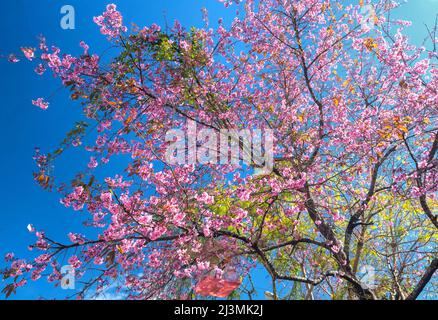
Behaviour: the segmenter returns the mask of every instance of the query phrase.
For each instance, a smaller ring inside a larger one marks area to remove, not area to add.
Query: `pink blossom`
[[[25,286],[27,284],[27,280],[25,279],[21,279],[21,280],[14,284],[14,285],[16,288]]]
[[[28,224],[27,229],[29,232],[34,233],[35,231],[35,229],[33,225],[32,224]]]
[[[7,253],[4,258],[6,262],[12,261],[14,257],[14,253]]]
[[[78,235],[80,234],[69,233],[68,235],[70,240],[72,243],[83,244],[85,243],[85,241],[83,237],[84,236]]]
[[[97,162],[95,157],[91,157],[90,160],[90,162],[88,164],[88,168],[93,169],[97,167],[98,166],[98,162]]]
[[[32,61],[35,56],[35,50],[34,48],[26,47],[22,47],[21,49],[23,53],[28,60]]]
[[[82,42],[81,40],[80,45],[84,50],[84,55],[88,55],[89,46],[83,41]]]
[[[123,19],[121,14],[116,9],[116,4],[110,4],[106,6],[106,10],[101,16],[95,17],[93,19],[96,24],[101,27],[100,30],[103,35],[106,35],[110,38],[117,38],[122,32],[126,32],[127,28],[123,24]]]
[[[14,54],[10,54],[8,58],[8,61],[12,63],[16,63],[20,61]]]
[[[44,270],[44,268],[41,268],[34,270],[31,275],[31,279],[34,281],[35,281],[41,278],[41,274]]]
[[[81,268],[79,267],[83,264],[82,263],[78,258],[77,256],[73,256],[69,258],[68,262],[72,267],[76,269]]]
[[[36,106],[41,108],[41,109],[45,110],[49,107],[49,103],[43,100],[43,98],[39,98],[36,100],[32,100],[32,104]]]
[[[210,219],[207,219],[203,226],[203,232],[205,237],[210,237],[212,235],[211,228],[211,223]]]
[[[111,203],[112,201],[112,193],[110,192],[105,192],[100,195],[100,197],[101,201],[105,203]]]
[[[196,200],[200,202],[205,204],[210,205],[214,203],[214,197],[209,195],[208,193],[204,192],[200,195],[196,195]]]
[[[37,73],[39,75],[43,75],[46,70],[45,66],[43,64],[39,64],[35,69],[35,73]]]
[[[43,254],[41,255],[36,258],[35,257],[35,262],[41,264],[47,263],[49,262],[51,257],[50,256],[49,254]]]

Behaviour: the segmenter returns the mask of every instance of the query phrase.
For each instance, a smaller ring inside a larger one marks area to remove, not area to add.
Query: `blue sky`
[[[0,63],[0,95],[2,103],[0,114],[1,157],[0,162],[2,170],[0,188],[1,199],[0,222],[0,257],[13,250],[20,257],[28,256],[27,246],[35,239],[26,229],[27,224],[32,223],[39,229],[43,229],[55,239],[65,239],[67,232],[74,230],[81,231],[82,214],[64,208],[59,202],[59,195],[42,190],[34,183],[32,175],[34,164],[32,157],[36,146],[40,146],[44,152],[54,150],[76,120],[81,120],[80,106],[68,99],[66,92],[60,90],[60,83],[47,74],[43,79],[35,74],[31,65],[25,62],[11,64],[2,59]],[[49,44],[56,44],[62,51],[77,54],[82,50],[78,45],[81,40],[86,41],[91,47],[90,51],[99,54],[108,48],[108,43],[92,20],[93,16],[99,15],[111,0],[37,0],[0,1],[0,30],[1,34],[0,55],[4,56],[19,51],[20,46],[36,46],[37,42],[36,37],[42,33],[47,39]],[[185,26],[203,26],[201,8],[206,7],[210,13],[210,21],[215,22],[222,16],[227,21],[233,17],[234,9],[226,9],[218,0],[166,0],[160,1],[138,0],[113,1],[123,14],[126,24],[133,22],[140,26],[156,23],[164,26],[166,19],[170,26],[176,18]],[[412,0],[397,12],[398,16],[413,21],[413,26],[408,32],[414,43],[420,44],[425,34],[424,23],[431,24],[438,9],[438,0]],[[23,299],[33,299],[42,296],[49,298],[64,298],[67,292],[46,283],[42,280],[22,288],[14,298]],[[76,153],[68,153],[57,163],[56,175],[65,181],[71,178],[73,173],[86,165],[87,159]],[[64,30],[60,27],[61,7],[67,4],[74,6],[76,13],[76,30]],[[51,106],[46,112],[30,104],[32,99],[51,96]]]

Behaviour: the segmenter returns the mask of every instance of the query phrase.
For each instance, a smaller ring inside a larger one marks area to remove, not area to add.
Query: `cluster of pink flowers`
[[[20,61],[16,56],[15,54],[10,54],[8,57],[8,61],[12,63],[16,63]]]
[[[106,11],[101,16],[95,17],[93,19],[96,24],[101,27],[101,33],[108,36],[110,38],[115,38],[119,37],[122,32],[126,32],[127,28],[123,24],[123,19],[121,14],[116,9],[116,4],[110,4],[106,6]]]
[[[201,203],[203,203],[209,205],[213,204],[214,202],[214,196],[210,196],[207,192],[203,192],[202,194],[198,195],[195,196],[196,200]]]
[[[21,49],[24,55],[28,60],[32,61],[35,56],[35,49],[33,48],[26,47],[22,47]]]
[[[291,250],[316,270],[321,255],[343,271],[348,271],[346,255],[350,253],[338,238],[340,230],[345,230],[344,222],[354,211],[368,213],[373,208],[391,206],[385,201],[392,196],[397,201],[427,197],[426,206],[436,190],[436,164],[430,158],[432,106],[436,105],[437,70],[428,59],[420,59],[422,50],[414,50],[400,33],[390,42],[381,34],[372,36],[351,29],[357,17],[357,8],[327,8],[328,1],[254,1],[248,0],[245,6],[246,16],[233,21],[229,29],[221,23],[217,30],[186,30],[177,22],[165,35],[157,25],[139,30],[139,37],[125,37],[135,46],[136,66],[117,61],[106,68],[99,67],[100,60],[85,42],[79,42],[83,52],[79,57],[61,53],[59,47],[49,47],[42,38],[38,48],[21,48],[25,58],[31,61],[41,58],[34,71],[40,75],[50,69],[71,92],[73,100],[81,99],[85,115],[97,123],[95,141],[83,148],[94,155],[70,187],[58,186],[65,195],[61,204],[91,213],[88,225],[99,228],[95,242],[75,233],[69,233],[70,244],[65,248],[78,248],[68,261],[78,272],[86,269],[89,264],[106,265],[118,264],[118,268],[106,268],[99,286],[122,273],[135,296],[160,298],[175,293],[166,280],[172,277],[193,279],[195,293],[224,298],[241,285],[241,279],[254,264],[245,254],[235,257],[238,252],[266,251],[262,262],[282,256],[286,249],[269,250],[281,242],[307,238],[312,245],[322,247],[317,253],[301,244]],[[254,178],[241,166],[199,166],[193,163],[174,167],[163,160],[166,146],[163,142],[168,130],[186,126],[185,119],[196,119],[203,127],[229,124],[230,128],[250,127],[275,129],[275,172]],[[56,244],[37,231],[37,243],[31,247],[44,251],[31,264],[18,260],[10,253],[5,257],[19,277],[32,269],[31,279],[37,280],[49,264],[54,269],[49,279],[54,282],[61,277],[56,258]],[[122,16],[111,3],[102,15],[93,18],[102,33],[112,40],[126,36]],[[122,155],[127,163],[125,173],[129,181],[118,175],[102,179],[95,176],[94,169],[107,163],[117,155]],[[303,24],[314,33],[303,28],[301,40],[297,40],[295,31],[285,16],[273,11],[280,3],[288,12],[302,14]],[[40,171],[34,177],[46,186],[53,156],[41,155],[38,150],[35,158]],[[178,61],[161,61],[153,49],[161,44],[160,50],[182,55]],[[80,147],[87,139],[78,133],[65,144]],[[340,9],[340,23],[329,24],[329,11]],[[40,97],[31,103],[45,110],[50,104]],[[377,166],[379,175],[370,191],[370,177]],[[229,266],[240,271],[231,278],[226,277]],[[145,294],[150,288],[161,286],[167,289]],[[186,73],[188,69],[196,71],[196,80]],[[11,54],[9,61],[18,63],[18,58]],[[224,0],[226,6],[241,1]],[[346,50],[337,47],[344,43],[350,44]],[[212,102],[225,104],[211,109]],[[249,49],[244,52],[239,49],[242,44]],[[370,100],[364,99],[364,88]],[[18,280],[17,287],[26,283]]]
[[[97,167],[98,165],[98,163],[95,157],[91,157],[89,162],[88,164],[88,168],[93,169]]]
[[[83,209],[83,208],[85,204],[89,198],[89,194],[85,189],[83,186],[78,186],[76,187],[75,187],[72,193],[68,195],[60,201],[65,207],[68,207],[73,206],[74,210],[78,211]]]
[[[45,110],[49,107],[49,103],[45,101],[44,100],[43,98],[39,98],[36,100],[32,100],[32,104],[44,110]]]

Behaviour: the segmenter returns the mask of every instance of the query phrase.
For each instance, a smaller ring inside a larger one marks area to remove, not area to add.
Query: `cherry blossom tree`
[[[39,254],[28,260],[6,255],[7,266],[2,271],[7,283],[2,292],[8,296],[31,279],[36,280],[43,276],[56,284],[62,283],[61,267],[69,263],[82,283],[73,298],[87,298],[116,283],[129,299],[191,299],[206,297],[253,298],[261,285],[253,270],[261,267],[267,272],[271,299],[415,299],[421,297],[436,298],[437,282],[433,277],[438,266],[437,227],[437,168],[438,130],[436,125],[438,77],[436,25],[427,29],[429,41],[424,48],[411,45],[403,32],[410,22],[392,19],[391,13],[397,4],[390,0],[362,1],[352,4],[334,0],[256,0],[236,1],[222,0],[225,5],[240,11],[229,26],[220,20],[217,27],[185,29],[179,22],[165,29],[157,25],[127,29],[115,5],[108,5],[105,12],[94,20],[117,53],[109,63],[104,63],[84,41],[80,43],[84,53],[77,57],[64,53],[41,38],[38,47],[22,47],[24,58],[36,64],[36,72],[41,75],[52,72],[71,93],[71,99],[81,105],[87,121],[78,122],[57,150],[49,154],[37,149],[35,179],[43,188],[61,193],[63,206],[88,213],[86,224],[97,236],[93,237],[71,232],[69,243],[63,243],[29,225],[38,240],[30,247]],[[171,142],[165,136],[172,129],[187,129],[190,121],[199,129],[221,130],[268,129],[274,132],[273,172],[253,175],[258,163],[246,165],[189,162],[178,165],[170,164],[165,154]],[[56,160],[69,148],[84,148],[90,155],[89,164],[70,182],[58,181],[54,172]],[[115,176],[98,177],[116,156],[127,160],[125,169]],[[366,282],[360,274],[370,266],[373,270],[373,283]],[[32,101],[37,107],[50,110],[49,102],[41,98]],[[19,55],[10,55],[9,62],[19,62]]]

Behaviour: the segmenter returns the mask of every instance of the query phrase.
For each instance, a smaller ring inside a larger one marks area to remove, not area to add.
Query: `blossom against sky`
[[[72,119],[81,120],[80,109],[67,99],[68,94],[60,89],[57,79],[41,78],[32,71],[26,63],[10,64],[2,60],[1,95],[3,102],[2,115],[0,119],[3,140],[1,161],[3,168],[1,192],[4,198],[0,226],[1,256],[12,250],[18,255],[25,257],[28,253],[26,246],[34,240],[25,227],[30,223],[37,224],[38,229],[48,230],[54,237],[63,238],[72,229],[81,230],[81,214],[65,208],[59,204],[59,194],[45,192],[38,187],[32,177],[34,166],[33,156],[35,146],[56,147],[72,125]],[[11,53],[19,53],[22,46],[36,46],[38,34],[43,34],[50,43],[54,43],[67,52],[77,53],[83,50],[78,44],[83,40],[91,45],[90,50],[104,57],[112,55],[107,43],[92,18],[100,15],[108,1],[68,1],[76,10],[76,30],[63,30],[60,26],[62,1],[37,0],[2,2],[2,18],[0,22],[2,33],[1,55],[7,56]],[[126,24],[149,25],[155,22],[163,26],[177,18],[184,26],[203,25],[201,8],[206,7],[209,12],[209,19],[212,24],[221,17],[230,20],[234,12],[223,8],[222,4],[214,0],[153,1],[127,0],[114,2],[123,13]],[[415,44],[420,44],[426,35],[424,23],[431,24],[438,10],[438,2],[434,0],[412,0],[397,12],[400,18],[413,21],[413,25],[408,33]],[[14,298],[36,298],[40,296],[61,298],[66,296],[64,291],[47,284],[43,279],[20,290]],[[72,152],[57,163],[57,175],[67,181],[75,171],[70,168],[82,168],[88,165],[89,159],[82,154]],[[39,101],[40,108],[34,107],[31,102],[41,96],[50,97],[50,107],[44,112],[44,102]]]

